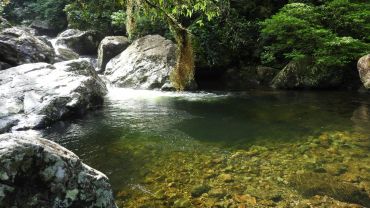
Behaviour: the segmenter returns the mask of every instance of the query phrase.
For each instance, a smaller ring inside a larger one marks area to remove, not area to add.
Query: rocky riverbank
[[[56,37],[53,44],[45,37],[37,36],[31,29],[7,26],[0,34],[0,135],[0,180],[0,206],[20,206],[75,207],[115,207],[112,192],[107,177],[82,163],[77,156],[56,144],[37,137],[24,136],[29,129],[44,129],[58,121],[72,119],[86,114],[102,105],[107,89],[106,85],[111,85],[141,89],[174,90],[170,82],[169,76],[174,68],[176,47],[172,42],[158,35],[146,36],[135,41],[131,45],[126,37],[109,37],[100,42],[104,38],[94,31],[67,30]],[[137,185],[130,190],[124,189],[117,192],[117,204],[124,207],[327,207],[370,207],[370,194],[369,139],[367,135],[348,132],[329,132],[319,136],[306,138],[304,143],[254,146],[247,149],[225,151],[215,147],[195,154],[184,151],[167,154],[156,154],[148,150],[145,159],[150,161],[143,169],[143,187]],[[295,63],[291,63],[281,71],[266,67],[250,67],[242,80],[229,85],[237,88],[251,85],[257,86],[284,88],[314,88],[318,85],[333,87],[341,84],[344,74],[340,74],[336,77],[307,77],[300,69],[310,69]],[[369,57],[365,56],[359,62],[360,77],[366,88],[368,88]],[[230,71],[226,79],[238,79],[238,72]],[[81,59],[85,55],[93,56],[98,55],[97,67],[95,58]],[[196,84],[192,83],[189,89],[196,89]]]

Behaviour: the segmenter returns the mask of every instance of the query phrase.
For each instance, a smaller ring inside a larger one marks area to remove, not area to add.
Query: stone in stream
[[[116,207],[111,186],[107,177],[102,173],[86,165],[72,152],[49,140],[42,139],[36,134],[32,132],[17,132],[19,133],[6,134],[0,135],[0,207],[85,207],[115,208]]]
[[[357,64],[357,68],[359,72],[360,78],[363,84],[366,89],[370,89],[370,54],[369,54],[360,58]]]
[[[56,46],[63,46],[72,50],[76,53],[80,55],[96,55],[97,53],[98,46],[101,40],[102,40],[102,36],[96,31],[91,30],[85,31],[83,31],[75,29],[69,29],[59,34],[56,40]]]
[[[123,36],[108,36],[103,39],[99,45],[98,52],[98,67],[102,73],[104,71],[107,63],[113,58],[125,50],[130,44],[130,43],[127,37]]]
[[[313,60],[309,58],[306,58],[299,61],[293,61],[289,63],[276,75],[272,81],[272,87],[280,89],[322,89],[329,88],[358,87],[358,85],[356,76],[353,72],[353,70],[347,70],[343,68],[337,68],[319,67],[314,64]]]
[[[36,35],[45,35],[51,37],[55,37],[58,33],[60,31],[51,24],[48,21],[34,20],[29,27],[36,30],[35,31]]]
[[[45,62],[49,63],[53,63],[55,58],[55,54],[54,49],[47,44],[42,40],[28,32],[20,28],[16,27],[13,27],[2,30],[0,34],[0,61],[8,64],[12,66],[15,66],[28,63]]]
[[[175,67],[176,63],[176,45],[170,41],[158,35],[149,35],[135,41],[124,51],[109,61],[105,70],[105,74],[108,80],[113,84],[119,87],[127,87],[139,89],[155,89],[170,90],[174,89],[170,82],[170,74]]]
[[[70,117],[82,115],[87,111],[96,107],[102,104],[103,98],[107,91],[104,83],[97,75],[91,64],[87,60],[80,59],[76,60],[57,63],[53,65],[44,63],[27,64],[0,71],[0,120],[4,120],[13,121],[3,126],[7,127],[6,131],[10,131],[9,125],[13,124],[12,130],[36,129],[45,127],[56,121]]]
[[[58,58],[63,61],[78,59],[79,58],[79,54],[78,54],[72,50],[68,48],[64,47],[58,47],[56,48],[57,56]]]

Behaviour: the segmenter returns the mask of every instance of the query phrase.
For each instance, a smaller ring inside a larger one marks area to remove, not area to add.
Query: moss
[[[178,49],[177,50],[177,56],[176,67],[172,72],[170,76],[171,81],[177,90],[183,91],[193,80],[194,78],[195,63],[194,65],[194,57],[191,37],[186,30],[174,28],[177,45]]]

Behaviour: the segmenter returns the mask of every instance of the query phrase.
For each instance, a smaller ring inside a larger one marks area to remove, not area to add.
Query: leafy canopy
[[[370,32],[370,4],[366,3],[354,3],[348,0],[332,0],[322,5],[316,6],[300,3],[292,3],[285,6],[276,14],[270,18],[262,22],[262,36],[266,42],[265,50],[262,54],[262,60],[266,63],[283,63],[292,60],[300,60],[305,57],[309,57],[313,58],[316,65],[327,66],[344,66],[356,60],[362,55],[370,52],[369,36]]]

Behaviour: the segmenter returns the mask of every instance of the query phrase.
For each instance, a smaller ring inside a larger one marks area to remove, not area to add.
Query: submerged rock
[[[102,173],[84,164],[75,154],[53,142],[39,138],[39,137],[28,132],[27,133],[7,134],[0,135],[0,207],[87,207],[116,208],[112,191],[108,178]]]
[[[42,40],[28,32],[16,27],[11,28],[4,29],[0,34],[0,61],[8,64],[14,66],[29,63],[43,62],[52,63],[54,62],[55,54],[54,49],[47,44]]]
[[[58,35],[56,42],[56,46],[61,45],[66,47],[81,55],[96,55],[97,53],[98,46],[102,38],[100,34],[96,31],[91,30],[87,31],[82,31],[75,29],[69,29]]]
[[[360,78],[363,84],[366,89],[370,89],[370,54],[369,54],[360,58],[357,64],[357,68],[359,72]]]
[[[113,58],[125,50],[130,44],[130,43],[127,37],[123,36],[108,36],[103,39],[99,45],[98,52],[98,67],[102,73],[104,71],[107,63]]]
[[[341,182],[337,180],[328,174],[320,173],[304,173],[295,175],[291,179],[291,183],[303,196],[307,197],[311,197],[316,195],[329,196],[340,201],[360,204],[366,207],[370,207],[370,199],[367,193],[354,185],[349,183]]]
[[[97,76],[91,64],[86,60],[78,60],[62,62],[52,65],[44,63],[27,64],[0,71],[0,120],[7,119],[19,121],[13,130],[17,130],[41,128],[45,127],[58,120],[64,119],[68,117],[84,114],[87,110],[92,109],[102,104],[106,89],[105,85],[101,79]]]
[[[199,197],[203,194],[209,192],[211,189],[211,187],[207,185],[199,185],[194,187],[193,187],[191,191],[191,196],[194,197]]]
[[[119,87],[128,87],[142,89],[160,89],[164,86],[169,86],[170,81],[169,77],[171,72],[174,68],[176,63],[176,46],[170,41],[158,35],[149,35],[135,41],[124,51],[107,63],[105,74],[109,81]]]

